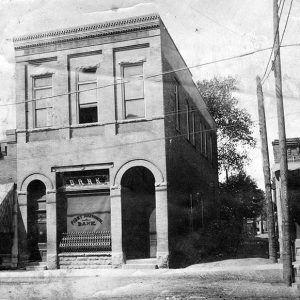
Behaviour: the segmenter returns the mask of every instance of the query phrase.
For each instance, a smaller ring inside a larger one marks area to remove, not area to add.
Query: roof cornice
[[[147,15],[139,16],[111,21],[68,28],[62,29],[27,35],[20,36],[13,39],[15,47],[15,49],[22,49],[32,47],[58,43],[94,37],[111,35],[146,29],[156,28],[159,27],[159,15],[155,13]]]

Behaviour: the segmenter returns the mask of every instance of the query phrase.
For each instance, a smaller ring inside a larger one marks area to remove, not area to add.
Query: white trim
[[[57,166],[51,167],[51,172],[62,172],[81,171],[91,170],[104,169],[108,169],[113,167],[115,165],[111,162],[109,163],[103,163],[95,164],[83,165],[65,166]]]

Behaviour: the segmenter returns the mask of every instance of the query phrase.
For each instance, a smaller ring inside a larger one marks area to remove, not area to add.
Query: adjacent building
[[[57,268],[96,267],[103,264],[118,267],[132,260],[149,258],[158,267],[168,267],[172,254],[173,241],[176,236],[204,225],[217,211],[217,185],[218,181],[216,133],[214,120],[210,116],[188,69],[158,14],[151,14],[107,22],[57,30],[14,38],[16,69],[16,130],[10,130],[6,141],[1,144],[0,166],[8,171],[0,174],[0,183],[14,183],[19,214],[13,249],[14,262],[20,266],[37,263],[51,269]]]
[[[300,260],[299,255],[300,257],[300,204],[299,200],[300,194],[300,138],[288,138],[286,141],[287,150],[288,168],[288,188],[289,202],[291,229],[291,238],[293,247],[294,259],[299,265]],[[274,199],[276,200],[278,223],[278,228],[280,248],[280,253],[282,253],[282,212],[280,198],[280,163],[279,140],[272,141],[274,156],[275,163],[272,168],[273,182],[274,183],[273,187]]]

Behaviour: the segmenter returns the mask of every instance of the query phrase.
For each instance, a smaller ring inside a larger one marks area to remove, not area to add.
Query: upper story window
[[[177,80],[175,80],[175,112],[175,126],[176,130],[180,131],[180,105],[179,88],[179,84]]]
[[[204,155],[207,157],[209,153],[208,148],[209,147],[208,140],[209,133],[208,130],[206,123],[204,126]]]
[[[191,131],[190,124],[190,109],[189,104],[190,103],[186,102],[186,118],[187,134],[187,138],[190,142],[191,134],[190,136]]]
[[[98,112],[97,89],[97,76],[96,72],[98,67],[88,67],[86,68],[81,68],[77,75],[77,86],[78,108],[78,114],[79,124],[90,123],[98,122]]]
[[[143,67],[143,63],[135,63],[133,64],[124,64],[121,66],[122,70],[122,77],[123,81],[122,88],[124,114],[124,119],[130,119],[141,118],[145,117],[145,112],[144,89],[144,82]]]
[[[194,108],[191,112],[191,142],[195,147],[196,143],[196,120]]]
[[[200,151],[203,155],[204,149],[204,129],[202,121],[200,119],[200,132],[199,136],[200,140],[199,142],[200,146]]]
[[[213,149],[212,140],[212,136],[210,133],[209,138],[209,156],[210,160],[213,160]]]
[[[48,127],[52,125],[52,98],[48,98],[52,96],[52,74],[42,75],[33,77],[33,89],[34,109],[34,128]]]

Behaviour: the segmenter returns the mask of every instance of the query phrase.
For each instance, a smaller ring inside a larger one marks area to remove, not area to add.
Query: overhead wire
[[[144,77],[144,80],[160,76],[174,73],[186,70],[205,66],[217,63],[228,61],[245,57],[258,53],[272,49],[272,47],[267,47],[265,48],[257,49],[252,51],[229,57],[224,58],[203,63],[185,67],[180,68],[155,74]],[[0,107],[12,106],[20,104],[33,102],[36,101],[40,101],[53,98],[70,95],[74,94],[78,94],[79,92],[79,91],[74,91],[72,92],[67,92],[41,98],[37,99],[28,99],[28,100],[9,103],[4,103],[0,104]],[[86,92],[88,91],[101,89],[113,86],[122,85],[120,84],[131,82],[129,81],[122,81],[118,82],[115,82],[111,84],[104,85],[93,88],[87,89],[80,91],[81,92]],[[300,43],[292,43],[294,44],[280,45],[280,48],[300,46]]]
[[[179,133],[175,135],[165,136],[161,136],[144,140],[139,141],[135,141],[122,143],[105,146],[100,146],[92,147],[88,149],[89,151],[109,149],[120,147],[128,146],[137,144],[153,142],[161,140],[172,140],[170,141],[171,143],[173,138],[174,139],[187,136],[187,132],[183,133]],[[67,154],[70,152],[68,151],[64,151],[58,152],[56,148],[55,153],[51,154],[49,150],[47,153],[47,157],[56,156]],[[217,128],[212,128],[208,129],[200,130],[195,131],[195,134],[198,134],[210,132],[215,132],[219,129]],[[30,155],[27,157],[20,158],[17,160],[27,160],[31,158],[42,158],[45,156],[43,155],[38,155],[32,156],[32,153],[27,153]],[[88,151],[87,150],[84,146],[81,151],[81,149],[76,149],[76,154],[81,153],[85,153]],[[226,125],[222,127],[224,128],[233,128],[238,126],[233,124],[231,125]],[[266,120],[274,119],[278,119],[276,115],[271,117],[267,117]],[[294,112],[286,114],[287,115],[300,114],[300,111],[296,111],[298,112]],[[251,122],[254,123],[259,123],[260,121],[259,120],[255,120]]]
[[[261,80],[263,81],[265,76],[266,76],[267,71],[272,58],[272,56],[274,49],[276,40],[276,36],[279,31],[279,26],[283,10],[285,4],[285,0],[283,0],[283,2],[280,13],[278,23],[276,30],[275,36],[273,40],[272,50],[271,51],[266,67],[263,75]],[[281,2],[280,0],[279,6],[280,8]]]
[[[150,79],[156,77],[164,75],[166,75],[183,71],[190,69],[201,67],[212,64],[217,63],[228,61],[235,59],[241,58],[261,52],[271,49],[271,47],[266,47],[237,55],[212,61],[185,67],[180,68],[159,73],[147,76],[144,77],[144,80]],[[68,95],[77,94],[79,93],[79,91],[75,91],[71,92],[67,92],[41,98],[37,99],[29,99],[24,101],[20,101],[12,103],[6,103],[0,104],[0,107],[10,106],[37,101],[42,101],[42,100],[54,98]],[[122,85],[120,84],[131,82],[129,81],[119,81],[121,82],[116,82],[94,88],[87,89],[80,91],[81,92],[86,92],[88,91],[101,89],[113,86]]]
[[[275,61],[280,50],[281,45],[284,37],[289,20],[292,7],[293,3],[293,0],[291,0],[288,13],[287,18],[285,24],[285,25],[282,35],[279,45],[279,47],[276,52],[275,54],[274,52],[274,61]],[[265,82],[269,77],[272,70],[272,66],[269,71],[267,76],[262,80],[262,86]]]

